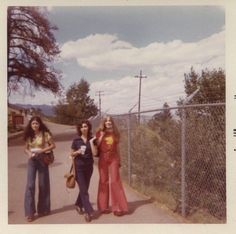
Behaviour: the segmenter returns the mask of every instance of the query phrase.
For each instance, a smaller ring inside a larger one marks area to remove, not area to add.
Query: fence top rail
[[[225,103],[209,103],[205,104],[196,104],[184,105],[172,107],[162,108],[155,109],[143,111],[137,112],[129,112],[121,114],[115,114],[111,116],[124,116],[134,114],[138,114],[153,112],[165,110],[180,109],[192,108],[194,107],[199,108],[204,107],[221,106],[225,106]]]

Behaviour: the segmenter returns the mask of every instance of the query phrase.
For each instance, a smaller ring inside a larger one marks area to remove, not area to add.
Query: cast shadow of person
[[[150,199],[139,200],[130,202],[128,202],[129,212],[128,210],[128,215],[129,215],[133,214],[138,207],[148,204],[152,203],[156,200],[152,197],[148,198]]]
[[[46,216],[58,214],[61,213],[65,213],[63,212],[74,210],[76,213],[75,205],[73,204],[71,205],[63,206],[63,207],[56,209],[53,210]],[[94,214],[93,219],[97,219],[99,218],[101,214],[96,210],[95,210]],[[93,202],[92,204],[94,205]]]
[[[66,205],[68,206],[64,206],[62,207],[57,209],[51,210],[50,215],[58,214],[59,213],[63,213],[67,211],[74,210],[75,208],[75,206],[73,205]]]
[[[128,215],[129,215],[133,214],[138,207],[149,204],[153,203],[155,200],[155,199],[151,197],[152,198],[140,200],[129,202],[128,203],[129,210],[127,214]],[[49,215],[56,215],[54,214],[62,213],[68,211],[76,209],[74,205],[68,205],[57,209],[52,210]],[[101,215],[99,211],[97,210],[95,210],[95,213],[93,219],[98,219]]]

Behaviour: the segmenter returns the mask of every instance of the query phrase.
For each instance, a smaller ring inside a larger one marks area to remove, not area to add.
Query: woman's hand
[[[78,156],[79,155],[81,155],[81,151],[82,153],[81,149],[80,149],[76,150],[77,151],[72,150],[71,155],[72,158],[74,158]]]
[[[81,155],[82,151],[83,150],[79,149],[76,151],[76,156]]]
[[[96,156],[98,152],[97,145],[98,144],[96,136],[92,137],[94,138],[91,138],[89,142],[90,142],[91,149],[93,157],[94,156]]]
[[[36,156],[36,154],[30,151],[28,151],[27,154],[29,158],[32,158]]]
[[[36,155],[36,153],[31,151],[31,150],[27,148],[26,147],[25,152],[27,155],[29,159],[35,157]]]
[[[100,136],[102,139],[105,134],[105,131],[100,131]]]
[[[30,158],[35,157],[36,157],[40,154],[46,152],[42,149],[36,149],[38,150],[31,152],[30,150],[30,154],[28,154]]]
[[[45,152],[45,150],[44,149],[40,149],[36,151],[35,154],[37,155]]]
[[[96,145],[95,142],[97,139],[95,135],[94,137],[90,139],[90,143],[93,143],[91,144]]]
[[[100,131],[99,134],[99,138],[97,140],[97,146],[101,146],[100,145],[105,134],[105,131]]]

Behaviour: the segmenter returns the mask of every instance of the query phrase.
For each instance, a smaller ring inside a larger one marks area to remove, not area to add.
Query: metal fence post
[[[128,124],[127,128],[128,126],[128,182],[130,186],[131,184],[131,137],[130,124],[131,120],[130,122],[131,115],[129,112],[128,117],[128,121],[127,126]]]
[[[184,218],[186,215],[186,192],[185,190],[186,186],[185,175],[186,157],[186,144],[185,140],[186,132],[186,117],[185,108],[182,108],[182,115],[181,132],[181,213]]]
[[[163,153],[158,148],[146,155],[150,164],[153,163],[152,171],[143,167],[143,173],[138,182],[143,183],[142,191],[150,186],[156,186],[156,181],[163,183],[162,191],[170,192],[177,204],[175,211],[180,213],[184,218],[190,212],[204,209],[204,213],[210,214],[208,222],[219,220],[219,223],[226,221],[226,165],[225,142],[225,103],[187,104],[185,101],[182,106],[170,107],[169,110],[178,110],[180,115],[178,119],[173,119],[173,124],[168,125],[166,134],[167,140],[163,142]],[[122,132],[126,137],[127,141],[122,141],[123,145],[121,147],[125,148],[126,153],[123,158],[125,163],[127,183],[134,185],[137,178],[135,174],[135,170],[139,171],[143,166],[142,162],[134,161],[133,158],[137,152],[133,152],[133,144],[141,150],[142,142],[137,141],[133,142],[133,134],[138,134],[139,126],[132,121],[138,113],[129,111],[123,114],[118,115],[126,124],[126,131]],[[174,168],[170,176],[166,170],[165,174],[167,179],[163,182],[162,172],[154,166],[157,164],[164,168]],[[140,140],[148,140],[148,147],[155,147],[156,141],[150,141],[153,134],[147,134],[148,139],[140,136]],[[167,160],[165,160],[167,151],[169,141],[173,146],[173,150]],[[141,113],[163,112],[167,109],[165,108],[142,111]],[[152,129],[148,123],[143,123],[145,130],[149,133],[149,129]],[[161,157],[154,161],[155,157],[160,152]],[[181,157],[179,157],[173,160],[172,153]],[[164,203],[172,205],[171,201],[163,200]],[[149,178],[155,175],[155,181]],[[152,195],[151,191],[146,193]],[[202,204],[202,200],[207,201]],[[207,189],[201,186],[207,186]],[[188,167],[190,162],[191,168]],[[158,194],[158,189],[155,190]],[[160,138],[162,141],[162,134]],[[189,176],[191,172],[191,179]]]

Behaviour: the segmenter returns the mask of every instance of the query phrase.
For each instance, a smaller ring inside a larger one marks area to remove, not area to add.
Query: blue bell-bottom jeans
[[[48,166],[43,164],[41,161],[34,158],[30,158],[28,161],[27,180],[24,203],[25,211],[25,216],[32,216],[36,213],[35,198],[35,189],[36,175],[38,171],[38,194],[37,213],[40,214],[45,214],[49,212],[50,212],[50,187],[49,174],[49,170]]]

